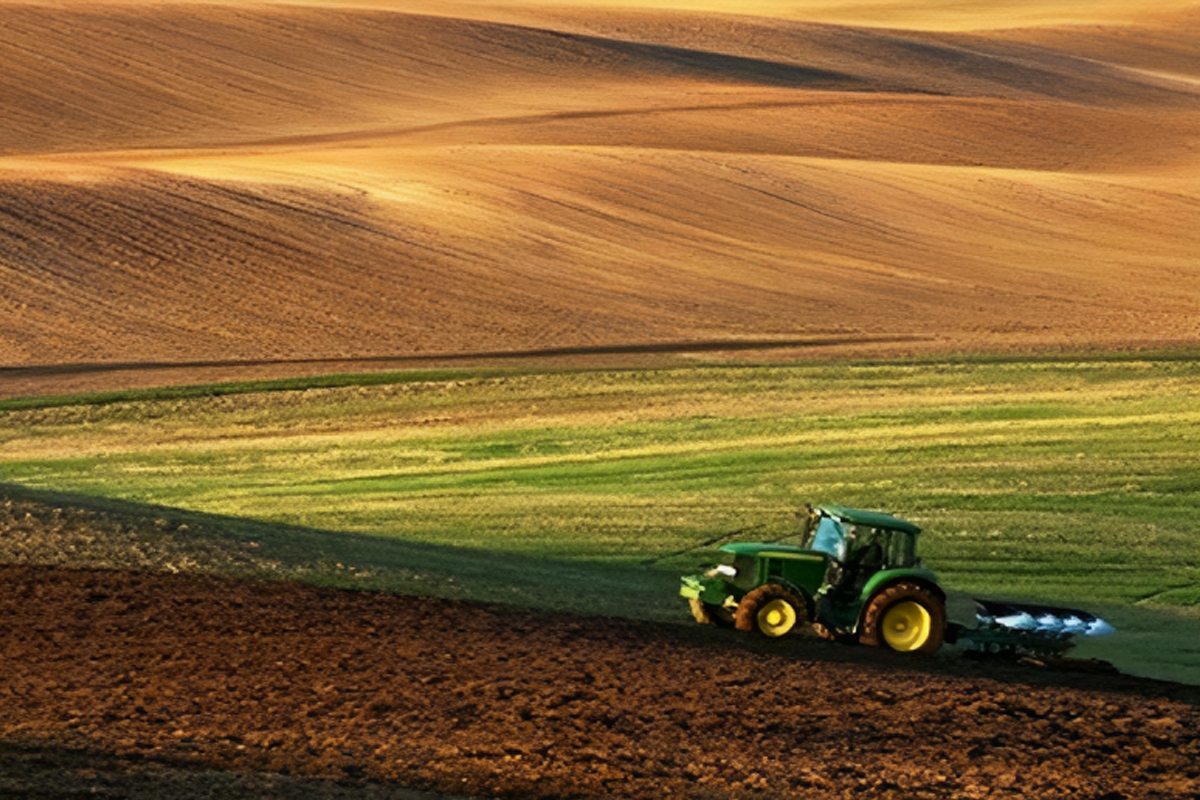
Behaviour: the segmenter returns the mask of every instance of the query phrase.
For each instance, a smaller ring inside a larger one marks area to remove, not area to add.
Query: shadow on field
[[[832,347],[842,345],[887,344],[925,341],[932,337],[916,334],[878,334],[874,335],[838,335],[760,339],[723,339],[536,348],[532,349],[434,353],[418,355],[396,355],[286,359],[211,360],[204,361],[74,362],[0,367],[0,374],[10,379],[141,370],[196,369],[224,367],[259,367],[276,365],[331,364],[344,368],[354,365],[386,364],[400,367],[436,362],[542,359],[565,356],[676,354],[691,354]]]
[[[0,483],[0,499],[14,503],[13,509],[0,509],[0,561],[73,567],[213,573],[236,577],[297,580],[317,585],[486,602],[595,615],[662,621],[690,620],[686,607],[677,597],[678,575],[666,569],[553,560],[481,549],[462,548],[205,513],[78,494],[34,489],[11,483]]]
[[[974,660],[947,646],[934,657],[915,658],[872,648],[830,643],[807,635],[777,640],[695,625],[677,593],[678,572],[659,568],[558,561],[490,551],[442,546],[238,518],[0,483],[0,563],[146,572],[203,573],[255,580],[293,581],[333,588],[366,590],[491,604],[538,613],[583,615],[596,636],[638,637],[642,642],[688,642],[724,652],[741,651],[748,657],[779,656],[806,662],[857,664],[868,670],[949,676],[1015,684],[1070,687],[1171,698],[1200,707],[1200,687],[1121,675],[1094,661],[1080,660],[1042,666],[1002,660]]]

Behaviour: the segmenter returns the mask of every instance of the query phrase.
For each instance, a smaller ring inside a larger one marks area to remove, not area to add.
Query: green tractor
[[[976,628],[947,624],[946,597],[934,573],[924,567],[915,553],[920,527],[897,517],[877,512],[828,505],[805,512],[803,542],[801,546],[766,543],[734,543],[721,546],[724,562],[702,574],[683,576],[681,590],[698,622],[726,626],[776,637],[809,628],[827,639],[867,644],[907,653],[933,653],[947,640],[984,653],[1060,653],[1071,646],[1070,638],[1076,633],[1095,634],[1112,632],[1111,626],[1093,615],[1078,610],[976,600]]]

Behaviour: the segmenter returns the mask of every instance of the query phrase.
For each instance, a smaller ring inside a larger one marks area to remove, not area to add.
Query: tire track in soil
[[[552,797],[843,798],[869,791],[873,797],[1184,797],[1200,792],[1200,689],[1118,676],[1046,670],[944,657],[919,661],[807,639],[772,642],[702,628],[570,616],[456,602],[189,575],[164,575],[10,566],[0,568],[0,697],[0,742],[29,748],[72,748],[174,769],[275,773],[488,796]]]

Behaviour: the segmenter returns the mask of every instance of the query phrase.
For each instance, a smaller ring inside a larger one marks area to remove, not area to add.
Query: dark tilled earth
[[[412,789],[481,797],[822,798],[1018,797],[1136,798],[1200,796],[1200,689],[1087,670],[1088,663],[1050,667],[973,661],[952,656],[920,660],[805,638],[772,642],[722,630],[565,616],[454,602],[199,576],[6,566],[0,577],[0,793],[7,797],[345,797],[414,798]]]

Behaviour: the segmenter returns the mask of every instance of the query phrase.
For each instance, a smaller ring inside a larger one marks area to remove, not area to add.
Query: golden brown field
[[[1200,4],[908,2],[664,1],[627,7],[607,2],[309,2],[300,4],[0,2],[0,365],[11,367],[374,358],[742,340],[805,343],[844,343],[839,353],[1194,345],[1200,332]]]

